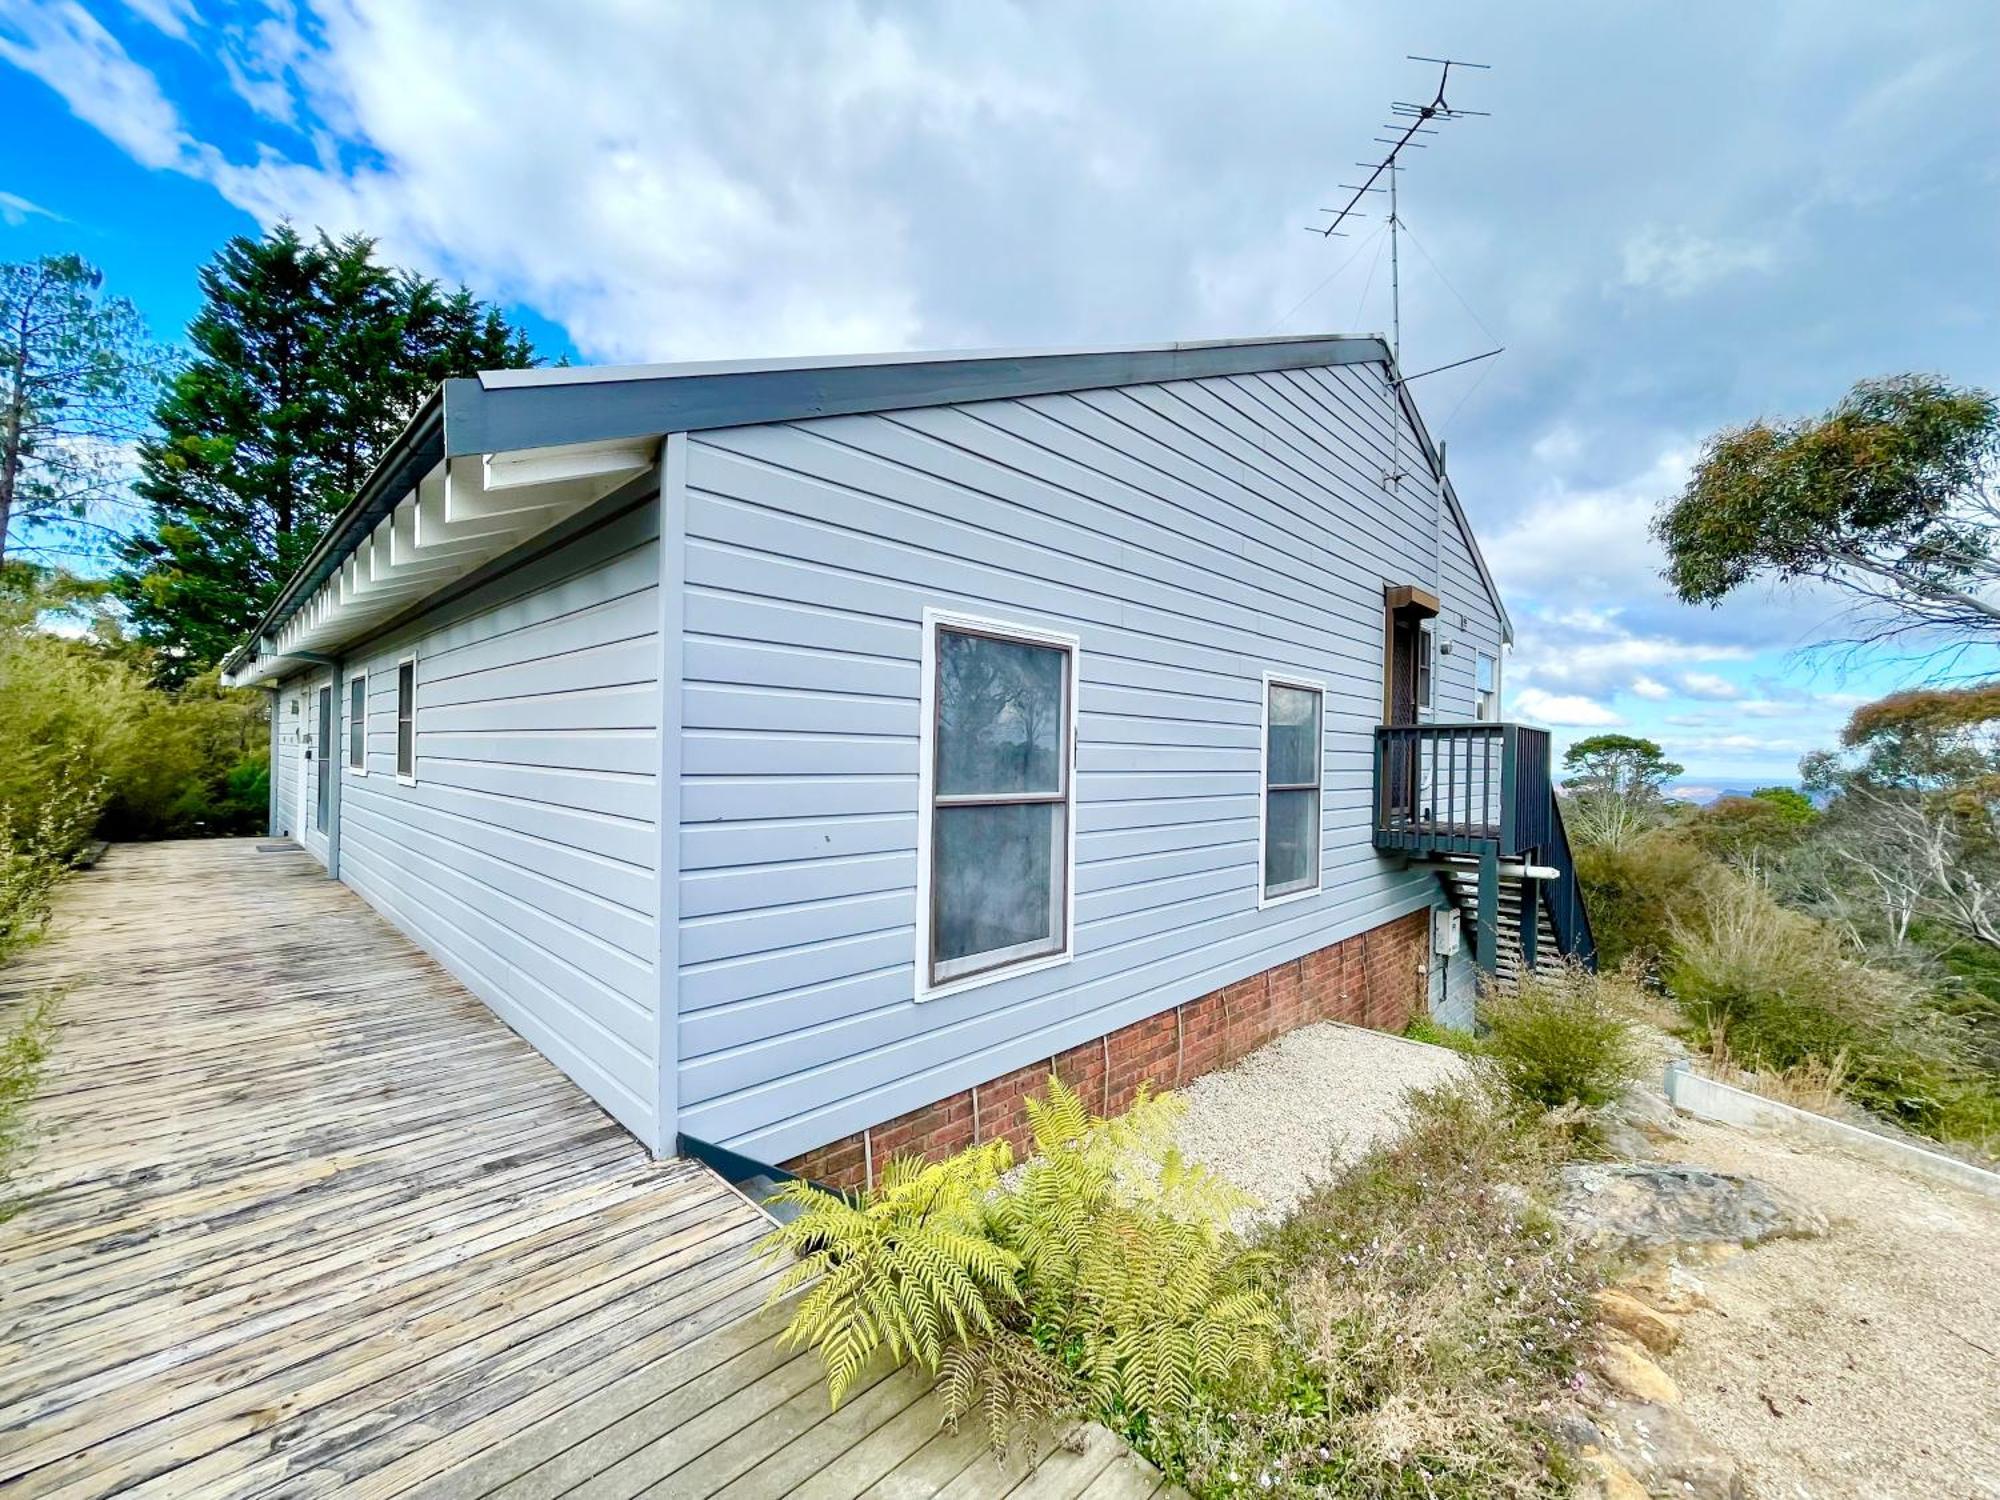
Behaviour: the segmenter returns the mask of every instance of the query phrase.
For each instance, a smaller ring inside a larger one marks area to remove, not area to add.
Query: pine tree
[[[488,369],[527,366],[536,360],[529,340],[488,303],[376,261],[374,241],[362,236],[305,238],[284,224],[262,238],[235,237],[199,273],[204,304],[187,330],[193,357],[161,398],[154,415],[158,434],[141,445],[139,495],[148,507],[148,523],[124,545],[117,585],[137,636],[155,646],[170,678],[190,675],[216,662],[245,635],[363,482],[380,455],[439,381]]]
[[[96,541],[107,524],[100,508],[121,493],[126,459],[167,366],[168,355],[152,343],[140,314],[127,299],[102,295],[102,273],[79,257],[65,254],[0,267],[0,562],[29,535],[67,550]]]

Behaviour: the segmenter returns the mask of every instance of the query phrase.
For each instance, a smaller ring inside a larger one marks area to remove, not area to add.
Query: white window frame
[[[1254,876],[1259,910],[1320,896],[1325,886],[1326,839],[1325,834],[1327,691],[1325,681],[1281,671],[1267,670],[1262,674],[1260,717],[1258,820],[1258,849]],[[1314,867],[1314,885],[1274,896],[1266,894],[1266,864],[1269,829],[1269,750],[1271,689],[1274,685],[1315,692],[1319,697],[1319,819],[1315,829],[1318,854]]]
[[[418,784],[417,767],[417,656],[413,653],[399,658],[396,664],[396,691],[397,695],[395,763],[396,779],[399,785],[413,786]],[[402,673],[405,667],[409,668],[410,678],[410,760],[408,772],[403,769],[401,744],[403,720],[401,698]]]
[[[366,776],[368,757],[368,672],[362,671],[350,675],[346,682],[347,698],[347,721],[344,725],[345,739],[343,761],[346,773],[357,776]],[[361,756],[358,764],[353,758],[353,737],[356,724],[360,726]],[[361,710],[358,715],[353,712],[355,684],[360,684]]]
[[[1501,655],[1478,648],[1475,652],[1473,686],[1475,719],[1482,722],[1500,722],[1502,718],[1502,698]],[[1481,714],[1479,679],[1479,666],[1481,662],[1490,662],[1492,666],[1492,714],[1490,720]]]
[[[918,825],[914,998],[920,1003],[1069,964],[1075,953],[1078,690],[1082,674],[1079,636],[1051,628],[926,607],[923,616]],[[958,631],[1066,650],[1068,663],[1062,743],[1065,747],[1065,835],[1061,863],[1065,892],[1062,908],[1062,946],[1058,950],[1017,961],[996,963],[976,972],[933,982],[932,944],[934,924],[932,905],[937,727],[938,636],[941,630]]]

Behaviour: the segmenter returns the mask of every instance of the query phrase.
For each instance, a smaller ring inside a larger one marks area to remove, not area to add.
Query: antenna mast
[[[1440,67],[1436,92],[1428,102],[1392,100],[1390,121],[1381,127],[1387,133],[1374,138],[1389,149],[1378,161],[1357,163],[1369,172],[1360,184],[1342,184],[1351,194],[1340,209],[1322,210],[1334,215],[1324,227],[1308,226],[1309,230],[1328,238],[1345,235],[1343,226],[1351,219],[1360,217],[1359,204],[1368,193],[1387,191],[1389,202],[1387,222],[1391,264],[1391,329],[1389,349],[1393,374],[1384,384],[1391,441],[1391,466],[1383,476],[1384,489],[1399,494],[1401,482],[1406,476],[1401,467],[1401,390],[1410,378],[1401,373],[1400,245],[1399,158],[1406,149],[1427,149],[1429,142],[1418,137],[1439,135],[1439,126],[1467,118],[1487,117],[1490,112],[1458,108],[1448,102],[1447,93],[1453,69],[1489,70],[1490,65],[1459,59],[1412,55],[1406,59]],[[1436,567],[1439,592],[1442,598],[1443,528],[1443,484],[1438,485],[1436,522]],[[1497,349],[1421,373],[1428,374],[1501,353]],[[1377,183],[1386,174],[1386,189]]]

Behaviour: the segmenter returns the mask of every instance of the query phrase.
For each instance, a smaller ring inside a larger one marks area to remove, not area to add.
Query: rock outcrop
[[[1750,1246],[1781,1237],[1819,1237],[1829,1231],[1825,1216],[1795,1198],[1754,1179],[1693,1166],[1634,1162],[1576,1163],[1564,1168],[1560,1212],[1576,1237],[1597,1248],[1623,1253],[1681,1246],[1726,1245]]]

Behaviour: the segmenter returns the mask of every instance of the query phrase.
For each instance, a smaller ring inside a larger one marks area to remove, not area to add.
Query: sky
[[[1999,7],[1988,4],[1490,5],[1287,0],[928,3],[461,0],[0,0],[0,260],[76,249],[173,338],[197,306],[196,270],[224,238],[281,220],[376,236],[386,258],[458,282],[505,306],[545,351],[589,363],[1387,330],[1390,277],[1379,214],[1334,241],[1304,232],[1374,154],[1390,100],[1429,97],[1437,72],[1405,54],[1450,55],[1492,64],[1454,79],[1451,102],[1482,111],[1410,155],[1401,183],[1403,366],[1413,372],[1504,344],[1505,354],[1413,385],[1498,579],[1519,637],[1505,672],[1508,712],[1574,737],[1610,729],[1658,739],[1696,787],[1745,787],[1793,778],[1800,753],[1829,744],[1853,706],[1912,679],[1915,663],[1806,649],[1839,631],[1837,599],[1754,589],[1713,610],[1680,606],[1664,587],[1646,523],[1718,427],[1824,410],[1856,380],[1910,369],[2000,388]]]

